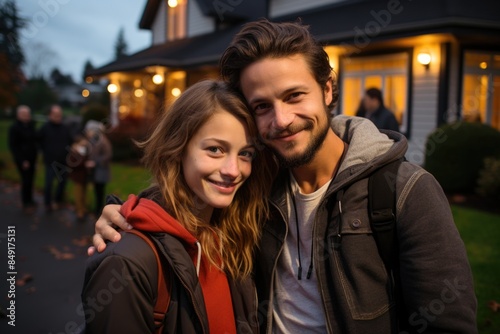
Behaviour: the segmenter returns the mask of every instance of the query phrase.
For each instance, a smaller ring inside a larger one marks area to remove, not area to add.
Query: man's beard
[[[278,160],[280,167],[285,168],[296,168],[310,163],[315,156],[318,151],[321,147],[327,135],[330,125],[328,116],[324,128],[320,128],[317,134],[313,135],[308,145],[303,153],[295,156],[287,157],[283,156],[279,151],[270,145],[268,146],[274,153]],[[312,131],[314,126],[312,121],[306,121],[306,125],[302,126],[302,131]],[[299,131],[292,131],[292,129],[287,129],[279,134],[288,133],[293,134]],[[296,143],[290,143],[289,146],[294,146]]]

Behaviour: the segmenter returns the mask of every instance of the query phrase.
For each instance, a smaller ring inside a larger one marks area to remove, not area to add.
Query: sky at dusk
[[[148,47],[151,43],[151,32],[147,30],[141,30],[137,27],[147,0],[16,0],[20,16],[27,20],[26,28],[21,32],[22,43],[28,62],[26,73],[30,70],[30,61],[47,74],[56,66],[63,74],[71,74],[75,81],[80,82],[85,62],[88,58],[95,67],[99,67],[113,60],[114,56],[114,47],[120,28],[124,28],[129,54],[133,53]]]

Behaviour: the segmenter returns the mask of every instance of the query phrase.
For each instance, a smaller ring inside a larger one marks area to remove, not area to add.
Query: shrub
[[[478,179],[477,184],[476,192],[481,195],[485,197],[495,198],[500,199],[500,158],[490,158],[492,157],[484,159],[484,168],[480,170]]]
[[[457,122],[452,124],[447,124],[435,130],[427,139],[425,157],[425,168],[434,175],[445,191],[454,192],[452,191],[474,192],[480,169],[485,158],[493,156],[500,157],[500,132],[490,126],[479,123]]]

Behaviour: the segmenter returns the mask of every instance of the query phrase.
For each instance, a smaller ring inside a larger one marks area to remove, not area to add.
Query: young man
[[[28,209],[34,207],[35,203],[33,197],[33,186],[37,153],[36,133],[35,124],[32,120],[31,115],[31,109],[25,105],[19,105],[16,111],[16,120],[9,129],[8,144],[21,178],[21,197],[23,208]]]
[[[391,111],[385,107],[381,90],[377,88],[370,88],[366,90],[366,91],[361,103],[361,108],[357,112],[356,116],[365,117],[371,120],[379,129],[383,129],[397,131],[399,132],[399,125],[392,111]]]
[[[52,105],[49,110],[48,118],[48,122],[43,125],[39,131],[38,136],[41,149],[43,153],[45,168],[44,202],[47,213],[57,209],[64,199],[64,192],[68,173],[64,169],[66,165],[66,158],[68,154],[68,149],[72,143],[72,138],[70,130],[63,122],[63,115],[61,107],[57,105]],[[55,179],[57,186],[54,199],[53,195],[53,185]]]
[[[245,25],[223,55],[220,62],[222,75],[233,87],[241,92],[254,112],[262,142],[278,156],[282,169],[274,184],[270,200],[272,210],[270,219],[263,227],[261,242],[255,263],[255,277],[259,298],[259,320],[262,333],[387,333],[432,332],[475,333],[476,302],[471,273],[463,243],[454,224],[447,200],[435,179],[423,169],[408,162],[402,162],[395,178],[399,275],[394,275],[386,270],[371,229],[368,206],[368,177],[377,169],[403,157],[407,147],[405,137],[394,132],[381,133],[369,120],[339,116],[332,120],[331,111],[338,97],[336,82],[332,77],[327,54],[311,36],[307,28],[297,23],[273,23],[263,20]],[[128,228],[114,207],[107,207],[97,224],[93,243],[100,252],[104,247],[103,238],[116,241],[120,236],[107,224],[110,220],[123,228]],[[402,293],[395,293],[393,287],[400,282]]]

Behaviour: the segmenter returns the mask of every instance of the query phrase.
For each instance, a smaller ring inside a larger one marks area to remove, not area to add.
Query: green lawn
[[[481,333],[500,333],[500,312],[494,313],[488,308],[488,302],[492,300],[500,302],[500,216],[453,205],[452,210],[456,224],[465,243],[474,277],[476,293],[478,300],[478,325]],[[129,193],[135,193],[149,185],[149,174],[141,167],[112,163],[112,181],[108,184],[106,192],[115,194],[124,199]],[[5,168],[0,171],[0,178],[18,181],[18,176],[12,163],[7,147],[7,132],[8,122],[0,121],[0,161],[5,162]],[[43,165],[39,163],[36,180],[36,187],[42,190],[43,180]],[[67,191],[68,197],[72,201],[72,189],[70,181]],[[89,191],[88,200],[92,200],[92,191]]]
[[[476,294],[478,299],[478,325],[480,333],[500,333],[500,312],[494,313],[488,307],[488,302],[492,300],[500,303],[500,215],[495,215],[466,208],[453,206],[452,209],[456,224],[465,243],[470,263],[473,271]]]

